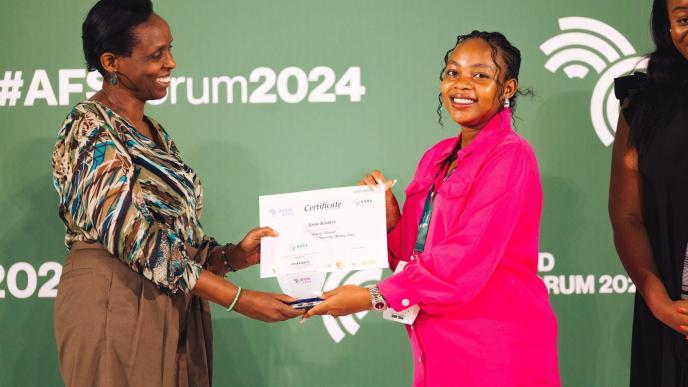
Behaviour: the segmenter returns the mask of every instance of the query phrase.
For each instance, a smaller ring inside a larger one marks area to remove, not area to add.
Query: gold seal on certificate
[[[384,189],[371,190],[366,186],[353,186],[349,187],[260,196],[259,201],[260,223],[261,227],[270,226],[281,234],[274,238],[264,238],[261,244],[261,257],[260,272],[261,278],[291,276],[301,273],[323,273],[339,270],[360,270],[388,267],[387,255]]]

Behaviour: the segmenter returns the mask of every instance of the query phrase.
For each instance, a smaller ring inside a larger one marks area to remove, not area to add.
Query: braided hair
[[[461,43],[469,39],[480,39],[484,41],[491,47],[492,53],[492,59],[497,68],[495,79],[498,85],[498,95],[503,94],[504,84],[499,79],[500,74],[503,70],[497,61],[497,56],[501,55],[506,64],[505,75],[504,79],[518,79],[520,69],[521,59],[520,50],[511,44],[503,34],[498,32],[488,32],[475,30],[467,34],[458,36],[455,45],[445,53],[444,60],[444,65],[439,77],[440,81],[443,80],[448,61],[451,54]],[[531,89],[518,89],[515,94],[509,101],[512,112],[515,111],[518,95],[534,95]],[[438,93],[438,99],[439,103],[437,109],[438,119],[438,123],[443,126],[442,114],[443,102],[441,93]],[[503,101],[500,101],[500,105],[503,105]]]

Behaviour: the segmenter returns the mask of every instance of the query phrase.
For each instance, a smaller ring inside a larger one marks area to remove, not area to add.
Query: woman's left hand
[[[303,318],[304,320],[315,315],[323,315],[342,316],[371,309],[372,302],[369,290],[366,288],[353,285],[344,285],[325,293],[321,297],[324,301],[307,311]]]
[[[239,270],[256,264],[260,262],[260,250],[261,238],[266,237],[275,237],[280,235],[270,227],[262,227],[250,230],[237,246],[230,251],[228,259],[231,267],[235,270]]]

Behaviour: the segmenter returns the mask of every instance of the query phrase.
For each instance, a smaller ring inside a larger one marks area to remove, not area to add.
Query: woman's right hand
[[[670,300],[657,307],[653,313],[657,319],[667,326],[679,333],[685,336],[688,341],[688,300],[682,300],[674,301]]]
[[[366,185],[373,190],[377,189],[379,184],[384,184],[385,188],[386,218],[387,232],[390,232],[398,223],[401,217],[401,214],[397,200],[392,191],[392,187],[396,184],[397,180],[386,180],[383,174],[378,170],[374,170],[357,183],[359,185]]]
[[[304,314],[304,310],[295,309],[285,303],[296,301],[295,298],[283,294],[279,294],[243,289],[233,310],[249,318],[266,322],[275,322],[287,320]]]

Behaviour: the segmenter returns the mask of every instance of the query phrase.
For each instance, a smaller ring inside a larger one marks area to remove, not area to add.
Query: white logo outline
[[[595,131],[600,141],[607,147],[613,142],[619,113],[619,103],[614,94],[613,90],[614,78],[628,74],[635,70],[644,70],[647,66],[647,58],[637,55],[636,51],[628,40],[617,30],[604,22],[591,18],[574,16],[557,19],[562,33],[554,36],[540,45],[540,49],[548,58],[544,68],[555,74],[560,67],[569,79],[584,79],[591,69],[595,70],[600,76],[593,90],[590,106],[591,120]]]
[[[336,271],[329,274],[324,286],[324,290],[330,290],[335,288],[340,285],[356,285],[365,286],[366,284],[378,282],[382,277],[383,269],[370,269],[372,270],[350,271]],[[363,311],[353,315],[336,318],[328,315],[322,316],[322,320],[326,330],[335,343],[341,342],[346,336],[346,331],[351,335],[355,335],[361,327],[353,316],[360,320],[368,314],[368,311]],[[344,327],[344,331],[338,323],[338,321]]]

